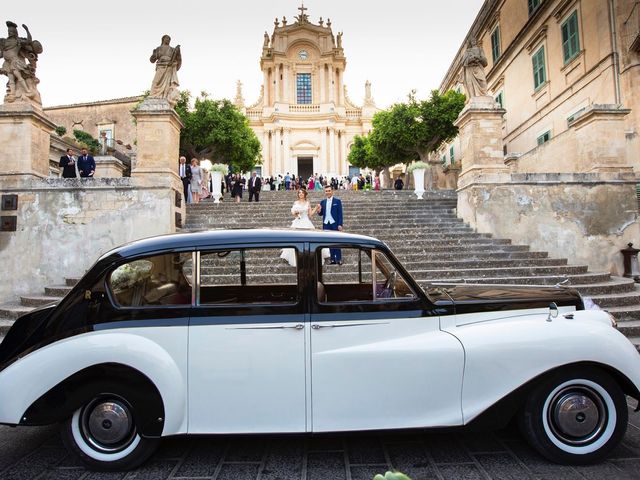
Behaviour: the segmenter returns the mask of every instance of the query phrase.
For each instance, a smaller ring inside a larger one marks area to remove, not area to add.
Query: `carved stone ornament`
[[[22,28],[26,31],[27,38],[19,37],[17,25],[11,21],[7,21],[8,34],[7,38],[0,38],[0,58],[4,59],[0,72],[0,74],[7,76],[8,80],[4,102],[9,103],[27,102],[41,106],[41,98],[37,87],[39,80],[36,76],[38,55],[44,51],[40,42],[33,39],[27,26],[23,24]]]

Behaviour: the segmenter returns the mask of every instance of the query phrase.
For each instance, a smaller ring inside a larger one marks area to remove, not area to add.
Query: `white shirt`
[[[185,164],[180,164],[180,177],[185,177]]]
[[[326,224],[331,224],[335,223],[335,221],[331,214],[332,198],[334,197],[330,197],[326,199],[325,215],[324,222]]]

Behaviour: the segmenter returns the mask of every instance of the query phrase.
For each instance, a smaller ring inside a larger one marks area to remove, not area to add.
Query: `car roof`
[[[100,261],[111,256],[128,257],[165,250],[211,247],[215,247],[217,243],[223,245],[236,244],[240,245],[268,243],[301,242],[322,242],[361,245],[372,247],[385,246],[380,240],[367,236],[327,230],[295,229],[224,229],[199,232],[161,235],[137,240],[112,249],[101,256]]]

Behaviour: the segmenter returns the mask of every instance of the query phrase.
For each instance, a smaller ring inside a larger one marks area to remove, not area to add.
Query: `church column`
[[[342,172],[345,167],[348,163],[347,159],[348,157],[348,150],[346,132],[347,131],[343,130],[341,136],[341,161],[339,164],[338,168],[338,172]]]
[[[269,133],[266,129],[263,131],[262,152],[264,170],[265,170],[270,174],[273,170],[272,165],[269,156],[270,151],[269,138]],[[266,174],[263,172],[263,176]]]
[[[336,148],[335,128],[329,128],[330,135],[329,142],[329,157],[330,161],[328,162],[329,172],[333,172],[335,171],[336,160],[335,156]]]
[[[270,84],[269,71],[267,68],[264,72],[264,93],[263,91],[264,97],[264,106],[270,106],[270,94],[269,96],[270,88]]]
[[[288,64],[286,64],[284,68],[284,74],[283,84],[284,88],[283,93],[283,102],[288,103],[290,103],[290,68]]]
[[[275,72],[275,83],[274,102],[278,102],[281,100],[280,95],[280,82],[281,66],[277,65]]]
[[[279,171],[283,171],[280,159],[281,155],[281,142],[282,136],[280,127],[276,127],[275,132],[275,138],[274,145],[275,149],[274,164]]]
[[[292,171],[291,157],[290,148],[290,137],[291,129],[287,128],[288,129],[284,129],[283,162],[283,171]]]
[[[325,92],[325,66],[323,63],[321,66],[320,64],[319,82],[319,86],[318,86],[320,93],[320,103],[326,103]]]
[[[335,92],[334,77],[335,77],[334,73],[334,69],[333,65],[330,65],[329,68],[329,102],[334,102],[335,104]]]

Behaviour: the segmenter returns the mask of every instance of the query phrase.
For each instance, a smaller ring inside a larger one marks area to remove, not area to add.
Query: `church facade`
[[[371,94],[371,85],[366,82],[364,105],[356,106],[349,99],[344,81],[344,74],[347,63],[342,44],[342,33],[333,34],[330,18],[325,22],[321,17],[316,25],[310,21],[303,5],[293,23],[288,23],[286,17],[276,20],[272,34],[265,33],[260,65],[264,78],[259,99],[253,104],[246,107],[239,82],[235,103],[249,118],[251,127],[262,143],[262,161],[261,172],[263,176],[291,173],[306,178],[315,173],[331,176],[349,175],[348,153],[355,136],[368,134],[372,128],[371,123],[373,115],[378,111]]]

